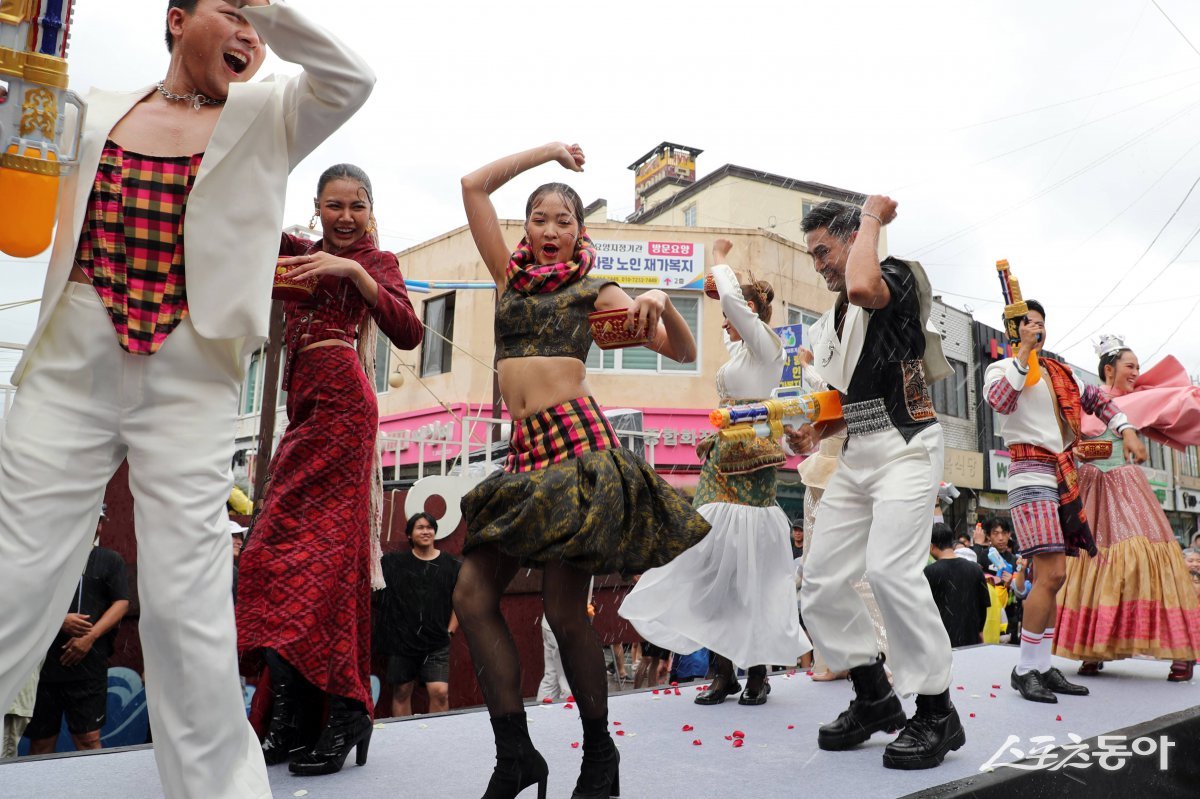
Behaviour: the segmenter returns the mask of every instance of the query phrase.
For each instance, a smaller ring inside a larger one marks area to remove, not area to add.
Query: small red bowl
[[[599,348],[604,350],[615,349],[643,345],[650,341],[649,332],[637,337],[626,328],[626,320],[628,309],[614,309],[610,310],[592,312],[588,316],[593,338]]]

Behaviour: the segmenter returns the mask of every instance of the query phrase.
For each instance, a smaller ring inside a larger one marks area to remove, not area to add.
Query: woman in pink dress
[[[1200,606],[1181,549],[1143,470],[1126,462],[1119,441],[1114,441],[1112,456],[1082,464],[1079,470],[1081,494],[1099,551],[1099,556],[1068,559],[1066,580],[1059,594],[1055,654],[1084,661],[1079,670],[1080,675],[1097,675],[1105,661],[1140,655],[1172,661],[1168,681],[1190,681],[1200,649]],[[1100,355],[1099,370],[1106,391],[1135,427],[1149,438],[1179,449],[1200,442],[1200,393],[1177,360],[1170,356],[1142,375],[1136,355],[1118,337],[1104,337],[1097,349]],[[1082,432],[1091,442],[1112,439],[1094,418],[1086,416]]]

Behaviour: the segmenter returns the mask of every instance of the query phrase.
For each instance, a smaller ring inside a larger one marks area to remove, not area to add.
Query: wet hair
[[[985,535],[990,536],[993,529],[999,527],[1005,532],[1011,533],[1011,528],[1007,520],[1001,517],[990,517],[983,522],[983,528]]]
[[[424,512],[420,512],[409,518],[406,524],[405,534],[411,543],[413,532],[418,521],[424,519],[433,527],[435,534],[438,528],[437,520],[431,514]]]
[[[350,180],[360,183],[366,192],[368,202],[374,207],[373,190],[371,182],[364,170],[352,164],[342,163],[331,166],[322,173],[318,181],[317,192],[318,198],[330,182],[337,180]]]
[[[525,210],[525,219],[528,221],[532,214],[534,207],[538,201],[548,194],[557,194],[563,198],[572,211],[581,230],[584,225],[584,205],[580,196],[574,189],[563,183],[556,182],[540,185],[528,198]]]
[[[850,236],[858,230],[860,225],[861,213],[860,209],[854,206],[834,201],[826,201],[812,208],[803,218],[801,222],[801,228],[806,234],[822,228],[827,229],[830,234],[843,241],[848,240]]]
[[[953,530],[946,524],[940,522],[932,524],[931,545],[938,550],[954,549],[955,537]]]
[[[1107,384],[1107,378],[1105,372],[1105,367],[1112,366],[1114,369],[1114,378],[1115,376],[1115,367],[1125,353],[1133,353],[1132,349],[1127,347],[1122,347],[1121,349],[1101,356],[1098,363],[1098,374],[1102,383]]]
[[[740,288],[745,300],[754,302],[758,316],[764,323],[769,323],[772,315],[772,302],[774,298],[773,288],[769,282],[760,280],[755,280],[749,283],[741,284]]]
[[[1042,316],[1043,322],[1046,318],[1045,310],[1041,303],[1036,300],[1025,300],[1028,311],[1036,311]],[[1021,316],[1016,319],[1018,329],[1019,331],[1020,326],[1027,318],[1027,316]]]
[[[178,8],[190,15],[194,13],[199,0],[168,0],[168,4],[167,11]],[[174,38],[170,30],[168,22],[166,27],[165,36],[166,46],[169,53],[173,52],[174,44]]]

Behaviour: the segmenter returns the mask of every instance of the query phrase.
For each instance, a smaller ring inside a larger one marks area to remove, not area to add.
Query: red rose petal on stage
[[[738,739],[743,739],[745,736],[745,732],[738,730],[734,730],[731,737]]]
[[[652,692],[653,695],[657,695],[661,692],[657,689],[654,689]]]
[[[681,729],[681,731],[686,732],[693,731],[694,729],[693,725],[688,724],[684,724]]]
[[[787,725],[787,729],[790,730],[794,729],[794,725]]]
[[[615,726],[621,726],[623,722],[617,721],[612,721],[611,724]]]
[[[725,740],[733,740],[733,736],[731,735],[728,735],[724,736]]]
[[[971,718],[975,718],[976,714],[973,712],[969,714],[970,719]]]
[[[674,695],[676,696],[680,696],[681,694],[680,689],[675,687],[674,691]]]
[[[739,748],[744,745],[744,741],[741,739],[735,739],[732,743],[733,748]]]
[[[543,704],[552,704],[553,700],[549,697],[545,697],[542,701]]]
[[[695,746],[701,746],[702,744],[701,740],[699,739],[694,739],[692,743]]]
[[[678,686],[678,682],[674,682],[674,681],[670,683],[671,687],[676,687]]]
[[[575,699],[573,695],[569,695],[566,701],[572,703],[576,700]]]
[[[579,742],[572,742],[571,744],[571,748],[579,748],[580,744]]]
[[[1062,719],[1061,715],[1056,715],[1056,721],[1062,721]]]
[[[814,672],[812,670],[808,670],[807,672],[806,670],[806,675],[811,677],[812,676]]]
[[[994,693],[989,693],[989,697],[992,698],[997,698],[997,695]]]
[[[564,709],[573,709],[573,705],[571,703],[568,703],[564,704]]]
[[[961,690],[965,690],[964,686],[960,685],[958,686],[956,686],[956,690],[963,691]]]
[[[991,687],[994,689],[999,689],[1002,687],[998,684],[993,684]]]
[[[623,736],[625,735],[625,731],[623,730],[618,730],[614,733],[618,736]]]

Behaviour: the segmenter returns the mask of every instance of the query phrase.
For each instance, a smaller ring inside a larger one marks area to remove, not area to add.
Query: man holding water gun
[[[834,671],[849,669],[856,698],[836,720],[820,728],[817,742],[823,750],[850,749],[877,732],[904,729],[883,751],[884,767],[916,770],[939,766],[947,752],[965,744],[965,733],[950,699],[951,645],[923,572],[929,554],[930,522],[943,468],[943,439],[927,384],[949,374],[939,335],[927,326],[931,307],[931,288],[919,263],[878,257],[881,229],[896,217],[896,201],[871,195],[861,209],[834,202],[821,203],[801,223],[816,270],[838,296],[833,307],[813,327],[814,370],[831,387],[840,391],[844,424],[806,424],[788,433],[791,448],[809,452],[820,439],[844,430],[849,434],[822,498],[807,558],[801,601],[815,643]],[[869,614],[854,584],[866,572],[887,628],[895,690],[889,685]],[[917,713],[908,720],[897,695],[917,694]]]

